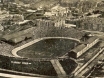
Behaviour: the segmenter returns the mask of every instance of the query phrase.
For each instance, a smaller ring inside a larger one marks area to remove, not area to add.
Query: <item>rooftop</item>
[[[86,47],[86,45],[82,44],[79,45],[75,47],[75,48],[70,51],[72,51],[76,53],[77,53]]]

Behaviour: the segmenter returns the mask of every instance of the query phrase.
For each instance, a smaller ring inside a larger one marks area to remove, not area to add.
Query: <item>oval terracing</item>
[[[57,57],[60,57],[66,54],[70,49],[74,48],[75,45],[77,45],[81,41],[77,39],[74,39],[74,38],[68,38],[68,37],[43,37],[43,38],[37,39],[25,44],[19,47],[18,47],[13,50],[12,50],[12,54],[17,57],[34,58],[36,57],[36,58],[47,58],[48,57],[48,58],[53,58],[53,57],[50,56],[56,56],[54,58],[56,57],[57,58]],[[51,50],[53,50],[53,52],[54,54],[53,55]],[[36,52],[34,50],[37,50],[38,52]],[[43,52],[39,52],[39,50]],[[38,45],[38,47],[36,45]],[[42,49],[44,49],[43,51]],[[63,52],[61,50],[63,50]],[[55,54],[54,52],[56,52]],[[34,54],[36,54],[35,56]],[[60,54],[62,55],[60,56]],[[38,51],[37,48],[38,48]],[[64,50],[67,49],[67,50]],[[41,55],[39,56],[39,55]],[[33,56],[31,57],[31,56]],[[48,42],[47,42],[48,41]],[[46,45],[46,46],[45,46]],[[49,49],[50,48],[50,49]],[[63,49],[62,48],[63,48]],[[38,52],[39,52],[39,53]],[[50,52],[51,52],[51,53]],[[32,53],[32,54],[31,54]],[[41,53],[42,53],[42,54]],[[30,56],[29,56],[30,55]]]

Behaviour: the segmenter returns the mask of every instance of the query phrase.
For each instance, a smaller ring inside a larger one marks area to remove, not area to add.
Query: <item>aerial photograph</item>
[[[0,0],[0,78],[104,78],[104,0]]]

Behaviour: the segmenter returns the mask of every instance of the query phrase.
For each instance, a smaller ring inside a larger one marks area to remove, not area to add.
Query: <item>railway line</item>
[[[86,77],[84,78],[89,78],[92,73],[94,70],[95,69],[91,69],[96,65],[97,65],[99,60],[101,60],[104,56],[103,54],[101,54],[104,52],[103,50],[102,53],[101,52],[88,66],[83,70],[84,71],[80,73]],[[90,70],[90,71],[89,72],[89,70]]]
[[[103,51],[104,53],[104,48],[102,48],[102,49],[98,47],[98,48],[99,49],[94,51],[95,55],[94,56],[92,55],[93,56],[89,59],[88,60],[85,64],[84,62],[80,65],[79,66],[74,72],[73,72],[75,77],[82,76],[84,76],[84,78],[88,78],[89,74],[85,76],[86,72],[89,72],[87,71],[91,70],[92,67],[96,64],[99,59],[101,59],[102,55]],[[89,52],[87,52],[87,56],[85,57],[87,57]],[[83,56],[84,56],[84,55],[83,54]],[[81,57],[80,56],[80,58],[81,58]],[[80,63],[79,62],[79,64],[80,64]]]

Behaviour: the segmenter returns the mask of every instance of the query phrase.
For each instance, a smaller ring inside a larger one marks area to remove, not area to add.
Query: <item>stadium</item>
[[[10,36],[6,37],[5,34],[0,44],[1,48],[0,57],[0,61],[1,67],[0,65],[1,71],[1,72],[13,74],[24,75],[39,77],[41,76],[44,77],[49,76],[53,76],[66,75],[66,76],[71,74],[71,72],[75,70],[78,65],[74,59],[72,59],[68,56],[68,52],[72,49],[73,49],[78,45],[80,44],[80,40],[79,40],[84,34],[84,33],[74,29],[61,28],[55,29],[60,31],[57,32],[57,31],[53,33],[51,29],[51,31],[47,31],[47,34],[46,31],[48,29],[44,28],[44,31],[42,30],[36,32],[36,28],[38,30],[39,30],[38,27],[37,28],[36,27],[34,32],[33,30],[33,37],[22,41],[22,42],[17,43],[13,42],[12,43],[10,39],[9,41],[9,37],[12,37]],[[68,30],[66,31],[68,32],[64,31],[63,34],[57,33],[60,32],[63,30]],[[76,35],[72,35],[77,33],[80,34],[76,39]],[[74,33],[70,33],[72,31],[77,31]],[[70,34],[64,35],[67,33],[69,33]],[[39,27],[41,30],[43,27],[42,28]],[[38,32],[43,31],[40,33]],[[19,39],[17,38],[16,38],[17,40]],[[18,34],[17,31],[16,33]],[[70,35],[69,37],[67,36]],[[11,33],[10,35],[12,35]],[[57,34],[54,34],[55,33]]]
[[[18,30],[9,32],[8,34],[2,36],[0,46],[1,50],[0,55],[0,61],[1,67],[0,65],[1,70],[0,71],[4,73],[8,73],[13,74],[30,76],[39,77],[50,77],[69,76],[67,77],[73,76],[72,72],[76,70],[78,66],[78,64],[76,61],[77,57],[78,58],[88,50],[92,47],[99,42],[99,39],[95,37],[88,37],[85,32],[74,28],[60,27],[55,27],[53,23],[49,21],[45,20],[37,20],[39,25],[37,27],[25,26],[27,28],[21,28],[21,26]],[[42,23],[45,21],[47,21],[46,23]]]

